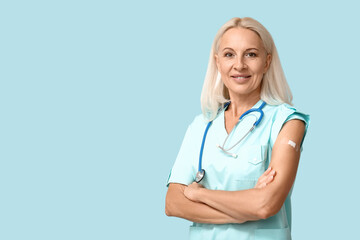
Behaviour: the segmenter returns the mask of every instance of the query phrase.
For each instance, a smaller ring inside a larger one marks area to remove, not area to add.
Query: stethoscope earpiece
[[[239,156],[237,154],[231,153],[226,150],[221,146],[218,144],[217,143],[217,147],[223,151],[225,153],[233,157],[233,158],[237,158]],[[224,143],[225,145],[225,142]]]

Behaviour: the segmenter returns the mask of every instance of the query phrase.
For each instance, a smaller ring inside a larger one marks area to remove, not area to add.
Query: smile
[[[230,76],[235,79],[242,80],[247,79],[251,77],[251,75],[232,75],[234,76]]]

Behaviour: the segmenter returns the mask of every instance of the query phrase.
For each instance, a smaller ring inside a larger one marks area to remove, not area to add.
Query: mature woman
[[[194,223],[190,228],[190,239],[291,239],[291,206],[290,197],[298,166],[302,144],[309,122],[309,115],[301,113],[291,106],[292,95],[284,75],[273,39],[267,30],[256,20],[249,18],[233,18],[220,28],[213,43],[201,98],[202,114],[196,117],[187,129],[183,142],[168,180],[168,190],[166,198],[166,214],[190,220]]]

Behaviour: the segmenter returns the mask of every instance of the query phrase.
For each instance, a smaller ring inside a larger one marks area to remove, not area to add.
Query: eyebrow
[[[259,49],[255,48],[249,48],[244,51],[247,51],[254,50],[259,51]],[[224,51],[228,49],[229,50],[235,51],[231,48],[227,47],[222,50],[223,51]]]

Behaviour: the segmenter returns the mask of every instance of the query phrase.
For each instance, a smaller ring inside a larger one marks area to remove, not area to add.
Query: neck
[[[255,95],[247,96],[230,96],[231,103],[227,109],[230,115],[237,118],[246,111],[252,108],[260,99],[260,94],[253,94]]]

